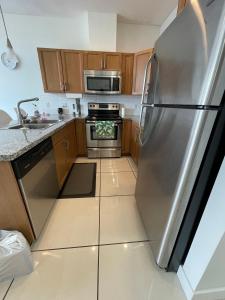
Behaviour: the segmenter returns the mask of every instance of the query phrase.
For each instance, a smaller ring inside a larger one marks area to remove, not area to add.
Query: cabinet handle
[[[104,69],[104,57],[102,57],[101,62],[101,69]]]

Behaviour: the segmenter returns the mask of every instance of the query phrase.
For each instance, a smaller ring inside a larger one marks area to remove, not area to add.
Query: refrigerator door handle
[[[142,147],[144,144],[143,140],[142,142],[142,136],[141,138],[142,132],[142,124],[143,110],[144,108],[149,107],[154,108],[154,105],[152,104],[144,104],[141,106],[141,110],[139,120],[139,142]],[[144,129],[144,126],[143,127]]]
[[[141,105],[142,105],[146,104],[144,102],[145,95],[146,81],[148,73],[149,67],[153,59],[154,57],[155,59],[155,54],[156,53],[152,54],[147,63],[145,68],[144,79],[142,93],[141,101]]]

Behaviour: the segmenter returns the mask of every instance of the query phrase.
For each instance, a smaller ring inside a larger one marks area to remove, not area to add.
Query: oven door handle
[[[95,125],[96,123],[96,121],[94,121],[86,120],[86,124],[91,124]],[[114,121],[114,126],[118,126],[122,124],[122,122],[120,122],[116,121],[115,123]]]
[[[97,122],[94,121],[86,120],[86,124],[95,124]]]

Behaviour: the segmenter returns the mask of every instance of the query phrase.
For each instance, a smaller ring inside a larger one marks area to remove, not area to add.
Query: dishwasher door
[[[25,154],[25,157],[18,159],[17,166],[17,170],[22,171],[22,175],[17,173],[17,177],[20,187],[34,232],[36,239],[41,232],[49,214],[52,208],[56,201],[59,191],[59,189],[56,172],[56,168],[53,150],[51,140],[48,140],[41,144],[37,146],[39,148],[32,150]],[[28,173],[26,169],[29,169]]]

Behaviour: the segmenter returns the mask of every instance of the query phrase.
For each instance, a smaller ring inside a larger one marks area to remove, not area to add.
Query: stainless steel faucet
[[[33,98],[19,101],[17,104],[18,113],[19,121],[20,125],[23,125],[23,119],[22,114],[20,109],[20,105],[23,103],[28,102],[39,101],[39,98],[35,97],[37,98]]]

